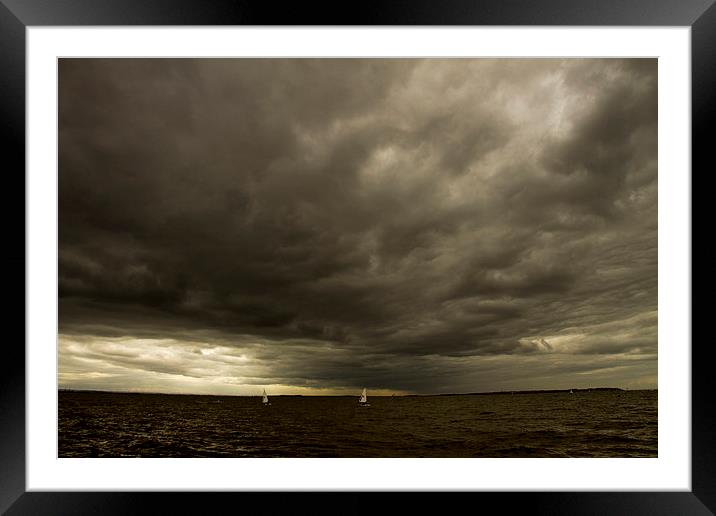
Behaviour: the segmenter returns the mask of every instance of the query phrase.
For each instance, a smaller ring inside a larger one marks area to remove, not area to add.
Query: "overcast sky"
[[[377,59],[60,59],[59,74],[59,382],[61,387],[140,391],[257,394],[265,387],[271,393],[357,393],[364,386],[374,393],[424,393],[611,386],[648,389],[657,387],[657,60]]]

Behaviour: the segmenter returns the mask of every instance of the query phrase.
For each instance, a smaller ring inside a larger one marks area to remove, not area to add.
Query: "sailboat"
[[[570,388],[569,394],[573,394],[573,392]]]
[[[271,404],[266,393],[266,391],[264,388],[263,393],[263,397],[262,402],[264,406],[270,406]]]
[[[359,406],[364,407],[370,407],[370,405],[367,400],[367,392],[365,387],[362,392],[361,396],[359,400]]]

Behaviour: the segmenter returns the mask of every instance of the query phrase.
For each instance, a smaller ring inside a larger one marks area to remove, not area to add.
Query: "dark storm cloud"
[[[60,60],[59,117],[59,264],[60,332],[68,339],[61,363],[67,382],[80,385],[81,363],[115,386],[131,381],[131,371],[151,371],[198,379],[215,377],[211,367],[224,371],[223,382],[232,380],[220,359],[197,371],[194,349],[238,349],[248,357],[242,384],[279,384],[333,389],[361,385],[419,391],[508,387],[506,379],[537,387],[556,385],[589,373],[614,381],[655,382],[657,262],[656,60],[109,60]],[[153,353],[161,339],[170,339],[173,359]]]

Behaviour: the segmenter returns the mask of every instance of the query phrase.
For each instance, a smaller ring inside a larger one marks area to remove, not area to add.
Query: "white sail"
[[[366,388],[364,388],[361,395],[359,402],[362,403],[366,403],[367,401],[367,393]]]
[[[269,402],[268,397],[264,388],[263,395],[263,403],[266,404]]]

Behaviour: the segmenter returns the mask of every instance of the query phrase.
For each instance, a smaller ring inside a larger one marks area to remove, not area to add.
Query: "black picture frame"
[[[716,7],[713,0],[542,0],[534,2],[514,0],[444,0],[435,3],[428,0],[373,1],[348,6],[339,2],[304,2],[284,5],[269,1],[213,0],[0,0],[0,125],[3,131],[3,156],[6,196],[24,200],[25,180],[25,28],[32,26],[134,25],[393,25],[680,26],[691,27],[692,61],[692,178],[716,169],[707,130],[716,119]],[[382,493],[269,493],[25,492],[25,356],[24,337],[4,342],[0,381],[0,511],[9,515],[32,514],[86,514],[205,513],[220,504],[236,510],[252,506],[262,514],[296,513],[357,514],[387,506]],[[714,514],[716,510],[716,397],[712,379],[709,339],[691,339],[692,358],[692,492],[599,492],[451,493],[450,506],[499,507],[500,513],[517,511],[533,514],[626,514],[639,515]],[[401,494],[401,514],[416,509],[447,510],[443,496],[424,493]],[[19,269],[25,261],[25,227],[13,231],[14,246],[21,246],[21,257],[3,253],[6,274],[20,283]],[[8,305],[5,319],[19,325],[26,306],[18,301]],[[707,213],[696,213],[692,197],[692,231],[708,223]],[[697,283],[691,294],[709,290],[713,281],[707,277]],[[707,309],[692,304],[692,312]],[[698,256],[692,249],[692,268]]]

